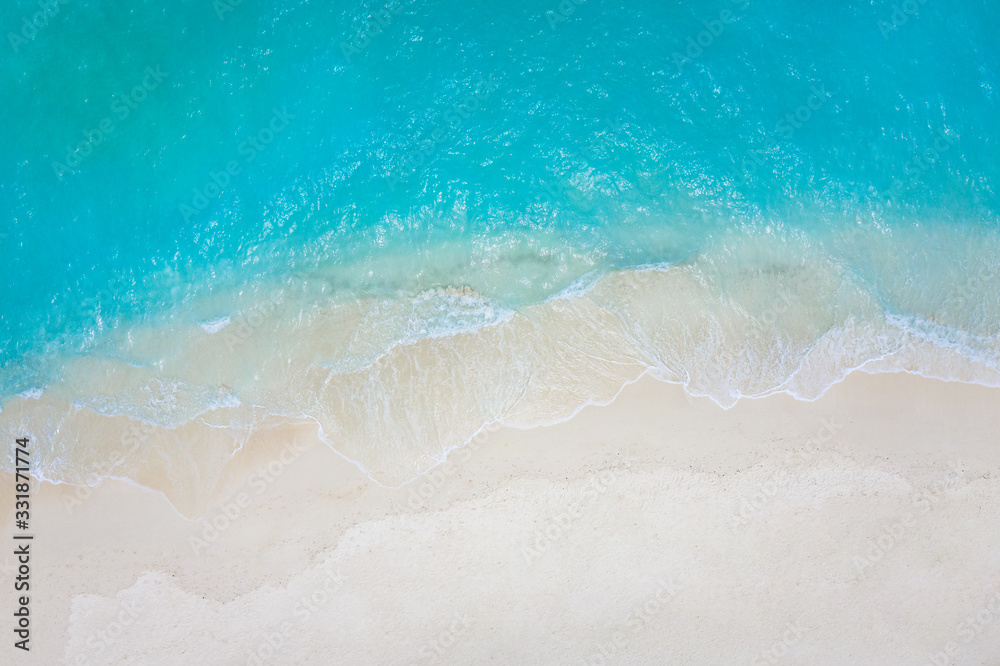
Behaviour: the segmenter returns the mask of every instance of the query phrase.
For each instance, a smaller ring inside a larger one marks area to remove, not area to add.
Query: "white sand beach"
[[[782,395],[742,400],[729,411],[648,376],[625,388],[612,405],[587,407],[565,423],[525,430],[501,428],[482,434],[430,472],[397,490],[381,487],[317,439],[315,424],[286,425],[258,433],[234,456],[195,519],[182,516],[163,494],[123,481],[105,481],[93,489],[42,483],[33,496],[32,662],[56,664],[803,664],[1000,664],[1000,434],[1000,389],[893,374],[855,373],[812,403]],[[13,557],[2,558],[5,602],[10,602]],[[4,493],[5,539],[13,528],[12,497]]]

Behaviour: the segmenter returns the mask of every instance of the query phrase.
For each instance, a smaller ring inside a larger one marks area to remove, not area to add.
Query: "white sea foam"
[[[217,319],[200,323],[199,325],[207,334],[215,334],[223,329],[231,323],[231,319],[228,315]]]
[[[560,291],[547,299],[546,302],[556,300],[571,300],[585,296],[597,285],[604,274],[599,271],[592,271],[582,276]]]
[[[943,302],[933,274],[919,282],[904,274],[877,293],[837,261],[809,247],[772,248],[773,240],[739,240],[738,252],[725,244],[689,263],[588,276],[539,304],[511,309],[466,287],[429,289],[409,296],[302,303],[282,300],[279,308],[243,304],[256,316],[233,315],[232,329],[219,336],[192,336],[163,352],[164,331],[134,331],[129,351],[154,362],[136,365],[125,359],[76,358],[66,363],[58,391],[42,400],[41,390],[6,403],[0,417],[0,432],[30,429],[51,440],[40,460],[50,478],[70,478],[104,446],[116,446],[138,428],[147,442],[131,470],[165,464],[182,484],[186,466],[194,466],[205,480],[257,429],[274,419],[314,422],[332,448],[384,485],[398,485],[422,473],[491,422],[526,428],[567,419],[586,405],[606,403],[643,374],[682,385],[691,395],[706,396],[728,409],[742,398],[786,393],[800,400],[815,400],[852,371],[908,373],[1000,387],[1000,339],[994,325],[993,278],[981,280],[983,292],[962,292],[973,316],[963,324],[959,312],[902,315],[884,305],[888,294],[914,312],[931,313]],[[104,444],[88,442],[88,434],[103,429]]]

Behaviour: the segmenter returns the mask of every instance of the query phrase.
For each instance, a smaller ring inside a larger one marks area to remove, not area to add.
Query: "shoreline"
[[[761,395],[740,397],[733,405],[720,405],[713,396],[690,394],[684,385],[675,381],[657,378],[655,369],[648,369],[633,379],[626,381],[611,398],[585,402],[574,408],[568,415],[530,424],[506,424],[501,421],[485,423],[463,443],[451,447],[444,451],[441,459],[434,458],[435,464],[418,473],[412,478],[395,485],[383,484],[360,462],[345,455],[322,433],[322,425],[313,417],[288,417],[267,414],[268,423],[263,430],[291,428],[301,437],[313,440],[358,470],[372,484],[386,491],[395,491],[409,487],[441,467],[452,463],[451,459],[469,448],[478,449],[484,438],[500,430],[529,431],[559,426],[575,418],[580,412],[609,406],[634,384],[652,381],[680,389],[687,403],[708,400],[724,411],[732,410],[740,404],[779,397],[803,403],[813,403],[822,399],[828,392],[856,375],[867,376],[898,376],[930,381],[991,389],[1000,389],[990,383],[929,375],[909,370],[875,370],[884,358],[871,360],[860,366],[849,370],[843,377],[833,382],[816,397],[806,398],[788,393],[783,387]],[[211,499],[204,499],[202,512],[187,514],[172,503],[168,492],[154,485],[146,485],[127,476],[116,476],[110,473],[90,483],[77,483],[32,475],[35,480],[54,487],[66,486],[69,493],[88,493],[105,482],[120,482],[160,496],[174,508],[178,515],[187,520],[198,520],[203,518]],[[238,458],[243,448],[242,444],[230,454],[230,459]],[[215,484],[224,487],[227,472]],[[151,432],[160,427],[146,423]],[[5,470],[0,470],[0,475],[13,476]],[[112,468],[126,457],[121,455]],[[230,466],[231,461],[223,463],[224,468]]]
[[[926,277],[911,267],[884,287],[900,301],[883,297],[838,259],[847,249],[787,239],[776,245],[752,233],[719,239],[686,264],[609,271],[536,304],[512,311],[469,287],[437,288],[403,297],[344,301],[321,295],[329,285],[320,277],[250,290],[211,319],[182,317],[114,328],[97,348],[66,358],[52,356],[59,378],[5,399],[0,416],[0,435],[10,438],[28,433],[40,441],[38,465],[50,479],[89,486],[116,464],[115,475],[167,493],[185,515],[195,515],[209,499],[209,483],[255,432],[281,422],[315,421],[335,449],[387,486],[398,486],[419,476],[489,422],[529,428],[561,422],[589,406],[606,404],[645,373],[683,386],[694,396],[709,396],[722,407],[783,392],[811,402],[854,373],[902,372],[987,386],[1000,386],[996,304],[982,300],[996,274],[987,262],[963,284],[955,285],[946,270]],[[878,235],[843,241],[859,253],[861,242],[888,250],[890,238]],[[919,239],[905,235],[907,248]]]

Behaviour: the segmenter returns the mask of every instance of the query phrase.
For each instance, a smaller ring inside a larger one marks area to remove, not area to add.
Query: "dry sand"
[[[317,440],[315,424],[291,424],[260,433],[234,457],[198,519],[185,518],[160,494],[119,480],[90,489],[43,483],[33,496],[31,657],[3,648],[20,663],[117,664],[868,664],[1000,664],[1000,487],[994,474],[1000,462],[1000,390],[894,374],[854,374],[813,403],[782,396],[740,401],[730,411],[647,377],[629,386],[608,406],[587,408],[565,423],[528,430],[499,429],[483,434],[431,472],[398,490],[381,487]],[[13,609],[11,555],[0,556],[4,609]],[[3,493],[4,537],[11,544],[13,492]]]

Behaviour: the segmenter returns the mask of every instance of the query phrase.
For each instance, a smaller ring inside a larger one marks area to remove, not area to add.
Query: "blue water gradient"
[[[40,18],[36,2],[16,0],[0,6],[6,53],[0,61],[4,158],[0,163],[0,396],[54,382],[67,355],[117,353],[115,334],[143,322],[227,317],[228,295],[304,276],[323,276],[323,297],[415,294],[432,287],[465,286],[507,309],[540,302],[582,278],[613,269],[693,260],[723,237],[743,233],[822,246],[896,315],[948,318],[948,325],[982,335],[997,304],[992,279],[974,283],[960,313],[936,301],[933,286],[921,298],[900,296],[895,280],[960,283],[976,270],[963,248],[912,244],[878,253],[840,250],[830,239],[859,225],[912,239],[974,239],[973,246],[988,247],[1000,232],[1000,50],[998,9],[986,0],[818,3],[777,0],[618,3],[598,0],[320,2],[300,0],[67,1]]]

